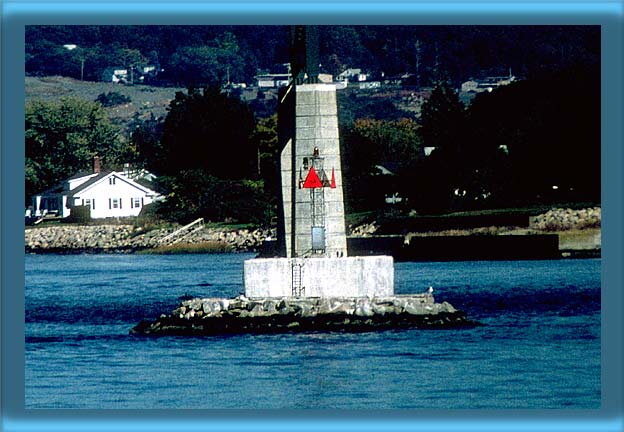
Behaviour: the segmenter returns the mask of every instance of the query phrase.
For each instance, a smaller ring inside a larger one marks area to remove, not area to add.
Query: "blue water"
[[[254,255],[245,254],[149,256],[133,255],[26,255],[26,354],[25,387],[27,408],[326,408],[355,409],[412,408],[594,408],[600,407],[600,260],[421,263],[395,263],[396,293],[422,292],[433,285],[436,301],[447,301],[486,326],[465,330],[410,330],[347,334],[335,333],[144,338],[128,335],[128,330],[144,318],[154,318],[173,309],[182,295],[231,297],[242,292],[242,263]]]

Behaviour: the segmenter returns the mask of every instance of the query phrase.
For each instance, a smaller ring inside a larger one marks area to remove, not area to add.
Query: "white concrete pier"
[[[247,260],[244,264],[244,274],[245,296],[249,298],[293,296],[298,297],[385,297],[394,295],[394,279],[393,258],[389,256],[365,256],[367,257],[320,258],[272,258]]]

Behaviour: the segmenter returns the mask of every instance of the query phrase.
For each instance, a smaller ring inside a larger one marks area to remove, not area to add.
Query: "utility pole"
[[[441,79],[439,69],[439,49],[438,44],[436,41],[435,47],[435,51],[434,70],[434,76],[436,81],[438,81]]]
[[[420,40],[416,40],[415,45],[415,69],[418,89],[420,90],[421,86],[420,66],[421,54],[421,44]]]

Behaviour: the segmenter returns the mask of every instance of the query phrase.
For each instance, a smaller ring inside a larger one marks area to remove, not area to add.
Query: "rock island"
[[[199,298],[186,301],[168,315],[163,315],[154,322],[141,322],[130,333],[149,335],[172,334],[199,335],[251,332],[318,331],[364,331],[377,329],[462,327],[475,325],[448,303],[434,303],[431,287],[426,294],[394,295],[394,269],[392,256],[348,256],[346,236],[336,96],[336,86],[319,82],[317,29],[313,26],[293,26],[291,33],[291,83],[281,92],[278,117],[281,191],[277,232],[278,246],[273,257],[245,260],[243,272],[245,295],[231,299]]]

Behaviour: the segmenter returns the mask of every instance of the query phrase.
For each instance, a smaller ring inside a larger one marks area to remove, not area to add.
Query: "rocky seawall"
[[[530,223],[531,228],[544,231],[555,231],[578,230],[593,228],[599,228],[601,225],[601,207],[592,207],[594,208],[576,209],[564,209],[560,208],[552,209],[542,214],[533,217]]]
[[[468,319],[464,312],[457,310],[447,302],[435,303],[432,294],[416,294],[376,298],[356,297],[338,297],[316,298],[304,297],[258,298],[251,299],[241,296],[229,299],[221,298],[197,298],[181,302],[171,313],[162,315],[155,321],[144,320],[130,330],[130,334],[155,336],[164,335],[210,335],[248,333],[274,333],[312,331],[367,331],[404,328],[435,329],[448,328],[471,328],[481,324]]]
[[[149,230],[130,224],[87,225],[71,224],[57,224],[59,225],[27,227],[25,231],[25,252],[30,253],[79,253],[83,252],[126,253],[159,248],[162,239],[180,227],[174,226]],[[531,218],[529,226],[520,230],[513,227],[488,227],[469,230],[460,230],[423,233],[408,232],[399,243],[409,243],[412,236],[444,235],[463,236],[515,234],[548,234],[559,233],[561,249],[565,250],[588,249],[600,250],[601,207],[582,209],[568,209],[556,208]],[[260,251],[266,239],[276,239],[276,229],[234,229],[216,228],[207,226],[182,239],[179,244],[197,245],[208,242],[224,246],[218,250],[243,251]],[[349,227],[350,237],[356,239],[384,239],[378,234],[379,227],[376,221]],[[578,232],[582,234],[593,230],[598,233],[592,237],[590,244],[580,244],[581,236],[561,235],[570,232]],[[391,246],[382,245],[380,251],[386,253]]]
[[[46,227],[34,227],[25,229],[25,249],[27,253],[61,252],[66,253],[93,252],[131,252],[155,248],[161,245],[160,241],[179,227],[163,228],[147,231],[142,228],[131,225],[75,225],[71,224]],[[254,251],[258,249],[267,237],[275,236],[275,230],[261,229],[222,230],[206,227],[184,238],[183,243],[188,244],[198,244],[208,242],[221,243],[232,251]]]

